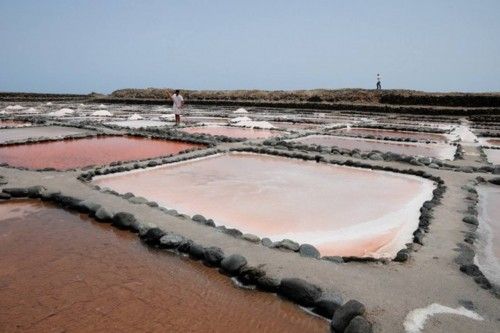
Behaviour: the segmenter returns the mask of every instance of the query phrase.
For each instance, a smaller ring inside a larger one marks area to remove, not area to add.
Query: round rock
[[[316,259],[320,258],[320,253],[313,245],[307,244],[301,244],[299,248],[299,253],[301,256],[308,257],[316,258]]]
[[[298,278],[286,278],[282,279],[281,283],[278,289],[278,294],[287,298],[301,305],[308,307],[313,306],[316,302],[321,296],[322,292],[321,288],[306,281]]]
[[[169,249],[173,249],[179,247],[180,245],[185,239],[183,236],[175,234],[169,233],[166,234],[159,239],[159,243],[160,247]]]
[[[355,300],[350,300],[342,306],[337,309],[334,314],[331,323],[331,327],[334,332],[344,332],[344,331],[354,317],[358,316],[362,316],[366,311],[365,306],[361,303]]]
[[[245,257],[241,255],[237,254],[234,254],[224,258],[220,263],[222,269],[228,273],[232,275],[237,275],[242,267],[244,267],[247,263],[247,261]]]

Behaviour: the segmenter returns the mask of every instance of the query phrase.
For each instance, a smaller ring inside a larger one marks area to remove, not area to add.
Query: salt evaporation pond
[[[117,121],[104,123],[107,125],[112,125],[122,127],[136,128],[147,127],[155,127],[170,126],[174,125],[172,123],[168,123],[163,121],[147,120],[127,120],[123,121]]]
[[[4,143],[9,141],[20,140],[26,140],[31,138],[36,139],[41,137],[45,137],[54,138],[93,132],[88,130],[76,128],[60,126],[42,126],[40,127],[34,127],[14,128],[4,129],[0,130],[0,143]]]
[[[483,150],[487,157],[487,160],[491,163],[495,165],[499,165],[500,163],[500,149],[490,149],[484,148]]]
[[[73,214],[39,201],[22,200],[0,204],[0,251],[2,258],[0,273],[0,332],[24,331],[35,332],[270,332],[326,332],[328,324],[325,320],[308,315],[296,306],[270,294],[239,289],[234,287],[230,279],[199,263],[164,251],[148,249],[141,243],[136,235],[97,223],[83,215]]]
[[[498,288],[500,288],[500,186],[496,185],[478,185],[479,203],[479,207],[478,211],[479,223],[477,231],[479,236],[477,240],[477,253],[475,259],[476,263],[488,280]]]
[[[18,145],[12,145],[0,147],[0,163],[6,163],[12,166],[37,169],[46,168],[52,168],[63,170],[93,165],[101,165],[116,161],[125,161],[152,158],[171,154],[175,154],[187,149],[204,147],[203,145],[167,140],[154,139],[132,136],[102,136],[96,137],[68,140],[53,141]]]
[[[376,150],[383,152],[390,152],[407,155],[429,157],[452,160],[457,147],[442,143],[431,143],[427,144],[423,143],[404,143],[378,140],[344,137],[328,135],[312,135],[292,140],[306,144],[313,144],[332,147],[334,146],[346,149],[358,149],[365,152]]]
[[[413,176],[342,166],[338,166],[272,156],[244,153],[231,153],[143,170],[94,178],[94,183],[123,193],[130,192],[157,202],[162,205],[191,215],[200,214],[215,220],[216,224],[235,228],[277,241],[286,238],[317,246],[323,255],[369,256],[374,257],[393,257],[399,249],[412,239],[412,234],[418,225],[419,209],[425,200],[431,199],[434,185],[431,181]]]
[[[446,142],[447,138],[445,134],[429,133],[421,132],[405,131],[387,130],[364,128],[346,128],[338,131],[338,132],[353,135],[367,136],[370,135],[377,137],[401,138],[405,138],[419,140],[429,140],[441,142]]]
[[[187,127],[182,129],[182,131],[192,134],[198,134],[219,135],[234,138],[261,139],[283,135],[285,133],[281,131],[276,131],[264,129],[255,129],[238,127],[226,126],[202,126],[200,127]]]
[[[32,125],[30,124],[32,123],[22,121],[14,120],[0,119],[0,128],[13,127],[24,127]]]

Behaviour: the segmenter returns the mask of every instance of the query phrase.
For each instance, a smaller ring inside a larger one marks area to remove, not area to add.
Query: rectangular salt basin
[[[182,129],[182,131],[187,133],[194,134],[198,134],[219,135],[234,138],[261,139],[283,135],[285,133],[281,131],[276,131],[264,129],[256,129],[236,127],[226,126],[203,126],[199,127],[187,127]]]
[[[22,121],[14,120],[0,119],[0,128],[19,127],[24,127],[31,126],[31,123]]]
[[[103,136],[87,138],[14,145],[0,147],[0,163],[6,163],[12,166],[29,168],[33,169],[52,168],[63,170],[94,165],[101,165],[116,161],[125,161],[145,159],[175,154],[187,149],[205,147],[201,145],[175,141],[143,138],[130,136]]]
[[[327,332],[328,324],[325,320],[309,315],[293,304],[268,293],[252,292],[235,287],[229,278],[202,264],[174,254],[145,247],[136,235],[101,224],[83,215],[74,214],[40,201],[22,200],[13,200],[0,204],[0,252],[3,256],[0,271],[0,332],[216,332],[262,332],[263,326],[270,332]]]
[[[422,143],[406,143],[368,139],[344,137],[329,135],[312,135],[292,140],[306,144],[313,144],[332,147],[335,146],[346,149],[358,149],[363,152],[366,152],[376,150],[383,152],[390,152],[407,155],[416,156],[431,157],[441,159],[453,160],[456,149],[456,147],[454,146],[442,143],[432,143],[428,144]]]
[[[404,138],[420,140],[428,140],[442,142],[446,142],[447,138],[445,134],[429,133],[420,132],[404,131],[388,130],[365,128],[350,128],[338,130],[337,132],[344,133],[351,135],[357,135],[366,136],[371,135],[378,138],[379,137],[400,138]]]
[[[113,125],[121,127],[137,128],[146,127],[158,127],[167,126],[171,126],[174,124],[161,121],[149,120],[127,120],[123,121],[117,121],[104,123],[107,125]]]
[[[88,130],[76,128],[60,126],[43,126],[39,127],[30,127],[18,128],[0,129],[0,143],[4,143],[9,141],[20,140],[26,140],[32,138],[34,139],[42,137],[56,138],[61,137],[86,133],[93,132]]]
[[[477,249],[475,258],[475,262],[480,268],[483,273],[491,283],[500,288],[500,186],[487,184],[478,186],[479,201],[478,212],[479,224],[476,232],[478,236],[475,244]]]
[[[495,165],[500,165],[500,149],[493,149],[483,148],[483,150],[487,157],[487,160],[491,163]]]
[[[237,228],[246,233],[251,233],[277,241],[286,238],[315,245],[323,255],[335,255],[381,257],[392,257],[412,239],[412,233],[418,226],[419,209],[425,200],[431,199],[434,185],[431,181],[413,176],[342,166],[338,166],[272,156],[246,153],[231,153],[143,170],[93,178],[94,183],[102,187],[107,187],[122,193],[131,192],[157,202],[162,205],[190,215],[199,214],[215,220],[216,224]]]

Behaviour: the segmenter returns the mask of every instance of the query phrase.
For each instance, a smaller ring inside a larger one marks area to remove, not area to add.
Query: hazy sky
[[[0,91],[63,92],[87,93],[93,91],[106,93],[124,87],[174,87],[196,89],[294,89],[355,87],[374,88],[376,73],[381,72],[383,88],[400,88],[433,91],[500,91],[500,0],[463,1],[459,0],[349,0],[297,1],[293,0],[253,1],[183,0],[172,1],[94,0],[0,0]]]

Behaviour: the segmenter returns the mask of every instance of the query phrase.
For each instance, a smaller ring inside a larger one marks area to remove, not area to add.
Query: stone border
[[[477,207],[479,202],[478,192],[477,194],[476,186],[486,182],[483,177],[479,177],[468,185],[462,186],[462,190],[466,191],[468,194],[466,198],[467,207],[462,221],[469,226],[469,230],[465,235],[463,243],[458,244],[460,253],[455,261],[460,267],[460,271],[467,275],[472,277],[479,286],[484,289],[490,290],[495,296],[500,297],[500,289],[495,288],[481,271],[478,266],[474,263],[475,253],[475,247],[474,243],[477,238],[477,234],[476,232],[479,224]],[[500,185],[500,178],[496,178],[496,183]]]
[[[287,278],[279,279],[266,275],[266,271],[259,267],[248,266],[246,258],[238,254],[226,255],[220,248],[212,246],[205,247],[181,235],[160,229],[156,225],[138,221],[133,214],[126,212],[111,213],[104,207],[92,201],[79,199],[59,192],[51,192],[39,185],[26,188],[4,188],[2,192],[4,196],[1,201],[5,201],[11,198],[32,198],[51,202],[65,209],[87,214],[98,222],[110,224],[119,229],[137,233],[143,243],[148,246],[167,250],[179,254],[188,254],[191,259],[200,260],[210,267],[218,268],[220,273],[237,279],[241,284],[264,291],[277,294],[298,305],[312,311],[330,321],[330,328],[332,332],[372,332],[372,324],[365,318],[366,309],[363,304],[355,300],[350,300],[344,304],[341,295],[335,292],[324,291],[319,287],[305,280],[297,278]]]
[[[327,161],[319,155],[312,156],[297,152],[279,151],[270,149],[266,147],[250,147],[232,148],[228,150],[204,150],[194,156],[175,156],[170,159],[161,161],[161,163],[136,164],[123,167],[109,168],[102,170],[93,170],[80,174],[78,179],[85,182],[90,182],[94,176],[109,174],[154,166],[170,164],[227,152],[248,152],[327,163],[376,170],[413,175],[434,181],[438,186],[433,190],[433,198],[425,202],[420,209],[419,226],[413,233],[413,243],[406,244],[406,248],[401,249],[393,260],[397,262],[404,262],[408,260],[412,251],[416,251],[423,243],[424,234],[429,231],[429,227],[432,216],[432,209],[439,204],[446,189],[444,182],[441,178],[424,172],[410,169],[402,170],[390,167],[382,167],[350,161],[342,162],[333,160]],[[301,256],[330,261],[335,263],[352,262],[387,262],[392,260],[385,258],[378,259],[369,257],[337,256],[324,256],[320,258],[320,252],[311,244],[301,244],[289,239],[273,242],[268,238],[245,233],[235,228],[227,228],[223,225],[217,226],[213,220],[197,213],[192,217],[179,213],[174,209],[161,208],[156,202],[151,202],[142,197],[137,197],[131,192],[121,194],[113,190],[103,189],[94,184],[94,189],[117,196],[137,204],[145,204],[159,209],[168,214],[211,227],[237,238],[256,243],[271,248],[296,252]]]
[[[427,128],[411,126],[394,125],[386,124],[355,124],[351,127],[362,128],[379,129],[383,130],[406,131],[423,133],[436,134],[451,134],[451,129],[447,129],[430,127]]]

